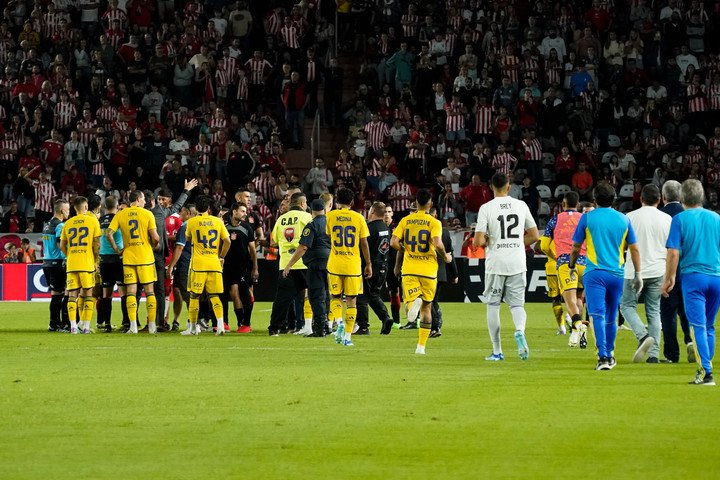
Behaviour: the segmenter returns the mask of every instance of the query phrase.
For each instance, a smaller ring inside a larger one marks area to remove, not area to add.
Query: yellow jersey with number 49
[[[362,276],[360,240],[369,236],[369,231],[364,217],[359,213],[345,208],[327,212],[326,233],[330,236],[331,250],[327,267],[328,273],[340,276]]]
[[[402,218],[392,234],[399,238],[403,245],[404,255],[402,267],[402,274],[437,279],[438,265],[437,253],[435,249],[433,238],[442,236],[442,227],[440,221],[423,211],[419,211]]]
[[[76,215],[65,222],[61,235],[61,240],[65,240],[67,247],[67,261],[66,272],[91,272],[95,271],[95,258],[93,250],[93,243],[101,234],[100,224],[97,218],[94,214],[87,214],[85,215]]]
[[[229,242],[230,238],[228,230],[220,218],[204,213],[188,220],[186,228],[186,238],[192,245],[192,253],[190,265],[191,270],[197,272],[222,272],[222,266],[220,262],[219,253],[223,242]]]
[[[125,266],[131,266],[154,265],[155,261],[149,231],[157,228],[154,216],[150,211],[138,206],[131,206],[118,212],[113,218],[108,228],[114,231],[120,231],[123,239],[124,247],[122,259]]]

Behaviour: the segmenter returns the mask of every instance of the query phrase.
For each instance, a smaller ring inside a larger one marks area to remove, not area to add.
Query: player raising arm
[[[99,239],[101,232],[99,223],[94,214],[88,212],[88,201],[85,197],[79,196],[74,199],[73,204],[77,215],[66,221],[61,234],[60,248],[67,258],[66,273],[67,271],[68,313],[71,324],[71,334],[77,334],[76,312],[80,310],[80,328],[83,334],[91,333],[90,326],[95,305],[95,299],[92,294],[95,283],[95,274],[99,251]]]
[[[210,196],[200,196],[196,202],[196,208],[198,215],[188,220],[186,230],[186,238],[192,245],[192,253],[189,274],[189,283],[190,297],[188,310],[190,323],[190,328],[181,334],[186,335],[196,335],[199,331],[197,327],[199,308],[199,298],[205,290],[217,321],[216,335],[222,335],[224,331],[223,306],[219,296],[223,291],[223,262],[230,248],[230,237],[226,227],[220,218],[209,215],[208,211],[213,200]]]
[[[425,347],[430,334],[432,323],[431,307],[437,287],[438,256],[448,263],[452,261],[452,257],[446,252],[442,242],[442,227],[440,221],[427,213],[432,206],[432,197],[429,191],[422,189],[416,193],[417,211],[403,218],[396,227],[391,238],[391,247],[398,251],[398,257],[402,257],[402,267],[401,272],[395,271],[396,275],[402,274],[401,282],[404,294],[404,300],[409,307],[418,297],[422,299],[416,354],[425,354]]]
[[[139,191],[131,191],[129,197],[130,207],[123,209],[115,215],[106,231],[105,236],[115,253],[122,256],[124,281],[126,287],[127,299],[126,303],[130,325],[127,333],[134,334],[138,333],[138,305],[137,298],[138,284],[142,285],[146,295],[146,301],[148,332],[154,335],[157,331],[155,320],[156,316],[157,302],[154,292],[154,283],[156,279],[155,261],[153,251],[159,240],[155,219],[152,213],[144,208],[145,200],[143,192]],[[119,248],[114,239],[114,232],[120,230],[124,245],[124,250]]]

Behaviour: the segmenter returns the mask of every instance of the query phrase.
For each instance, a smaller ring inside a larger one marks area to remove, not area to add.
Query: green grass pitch
[[[48,305],[4,303],[0,311],[0,479],[201,479],[206,478],[371,479],[600,478],[605,479],[720,478],[720,396],[717,388],[688,386],[696,367],[686,364],[629,364],[636,343],[630,331],[620,331],[614,371],[594,372],[594,350],[569,350],[566,337],[557,337],[549,304],[528,304],[528,340],[532,355],[527,363],[517,359],[508,310],[503,306],[503,344],[507,361],[493,364],[482,359],[491,351],[482,304],[445,304],[443,337],[429,340],[426,356],[415,356],[416,331],[393,331],[389,337],[379,337],[377,320],[372,316],[373,336],[355,338],[355,348],[340,348],[332,339],[270,338],[266,334],[270,304],[256,305],[254,334],[185,338],[177,334],[141,335],[101,334],[72,336],[45,332]]]

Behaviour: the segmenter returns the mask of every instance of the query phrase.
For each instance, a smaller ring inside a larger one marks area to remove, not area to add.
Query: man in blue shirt
[[[715,320],[720,304],[720,214],[702,208],[704,193],[702,185],[698,180],[690,179],[682,183],[681,200],[685,210],[673,218],[667,244],[667,258],[665,278],[661,293],[667,297],[675,286],[676,274],[679,265],[685,311],[691,327],[697,356],[700,364],[696,375],[691,384],[715,386],[712,374],[712,362],[715,346]]]
[[[43,227],[42,239],[43,243],[43,272],[51,294],[50,309],[50,319],[48,331],[69,331],[70,324],[66,308],[68,299],[65,289],[66,283],[65,256],[59,248],[60,238],[65,221],[69,216],[69,203],[64,200],[57,200],[54,204],[54,216]]]
[[[615,198],[615,189],[607,183],[601,183],[594,190],[594,196],[598,207],[582,216],[573,235],[573,247],[568,264],[571,276],[576,274],[574,270],[584,241],[587,249],[585,272],[583,276],[588,312],[592,319],[598,352],[598,361],[595,370],[610,370],[615,366],[614,349],[617,330],[616,318],[623,289],[624,278],[625,251],[629,248],[635,271],[632,287],[638,295],[642,289],[641,262],[634,231],[627,217],[611,208]]]

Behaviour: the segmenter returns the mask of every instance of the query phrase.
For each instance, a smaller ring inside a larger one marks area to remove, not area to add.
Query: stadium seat
[[[516,169],[514,173],[515,179],[515,181],[522,181],[527,175],[527,170],[525,169]]]
[[[601,161],[602,165],[606,165],[612,162],[612,158],[617,156],[615,152],[614,151],[610,151],[603,154]]]
[[[634,186],[631,184],[626,184],[621,187],[619,194],[619,197],[623,199],[629,199],[633,198],[634,194]]]
[[[551,197],[552,192],[551,192],[550,188],[546,185],[539,185],[536,187],[542,200],[549,200]]]
[[[555,190],[554,195],[555,198],[559,198],[564,197],[564,195],[572,190],[571,187],[565,184],[562,184],[557,186]]]
[[[543,165],[548,166],[554,166],[555,162],[555,157],[552,153],[548,152],[546,152],[542,154]]]
[[[621,142],[619,136],[610,134],[612,135],[608,135],[608,146],[612,148],[617,148],[621,146]]]

